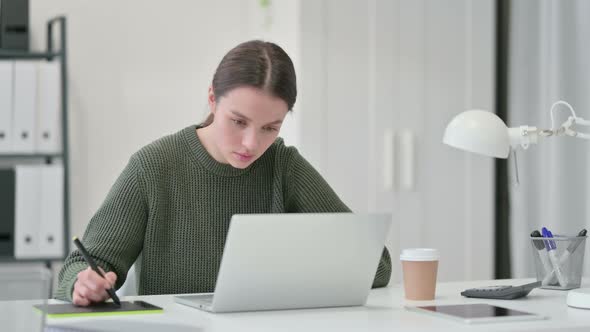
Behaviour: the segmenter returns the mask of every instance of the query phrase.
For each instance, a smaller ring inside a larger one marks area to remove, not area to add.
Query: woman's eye
[[[266,131],[268,132],[271,132],[278,131],[276,128],[272,127],[266,127],[262,129]]]
[[[234,123],[235,124],[239,126],[245,126],[246,123],[242,120],[236,119],[232,119],[232,120]]]

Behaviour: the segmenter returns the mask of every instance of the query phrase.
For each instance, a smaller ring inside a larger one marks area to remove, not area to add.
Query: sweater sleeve
[[[104,202],[90,221],[83,237],[82,242],[98,265],[106,271],[114,271],[117,276],[116,289],[124,283],[128,269],[135,261],[142,249],[148,214],[147,203],[140,180],[140,166],[136,157],[132,157],[128,164],[112,187]],[[69,254],[58,276],[58,286],[54,295],[58,299],[72,301],[73,288],[79,272],[88,268],[80,252],[76,250]]]
[[[286,212],[297,213],[352,212],[340,199],[330,186],[308,161],[304,158],[295,150],[288,165],[285,182],[287,185],[285,203]],[[390,280],[392,268],[390,255],[386,247],[384,247],[382,254],[372,286],[374,288],[387,286]]]

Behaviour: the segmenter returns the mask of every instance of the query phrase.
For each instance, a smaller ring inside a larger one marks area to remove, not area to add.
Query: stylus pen
[[[78,248],[79,250],[82,254],[85,260],[92,270],[99,274],[102,277],[106,279],[105,275],[104,275],[90,255],[82,244],[76,236],[72,238],[74,243]],[[112,299],[115,304],[120,305],[120,301],[113,288],[108,288],[107,292]]]

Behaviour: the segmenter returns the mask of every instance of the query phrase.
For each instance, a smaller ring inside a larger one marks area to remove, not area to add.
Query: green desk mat
[[[86,307],[76,306],[70,303],[66,304],[47,304],[46,311],[44,305],[34,305],[33,307],[39,311],[47,313],[47,317],[52,318],[82,317],[87,316],[102,316],[121,315],[142,314],[163,313],[163,309],[159,307],[143,301],[136,301],[132,302],[128,301],[122,301],[120,306],[119,306],[112,302],[105,302]]]

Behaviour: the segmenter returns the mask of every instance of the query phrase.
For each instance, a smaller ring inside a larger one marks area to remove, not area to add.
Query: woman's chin
[[[251,165],[254,160],[248,161],[231,160],[230,165],[235,168],[240,169],[244,169]]]
[[[246,168],[253,163],[256,159],[253,155],[245,157],[244,155],[241,155],[237,153],[232,153],[231,158],[227,159],[232,167],[240,169],[244,169]]]

